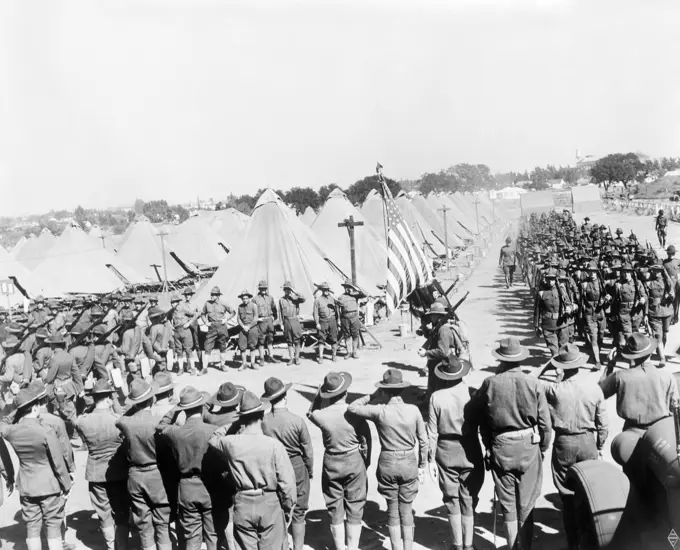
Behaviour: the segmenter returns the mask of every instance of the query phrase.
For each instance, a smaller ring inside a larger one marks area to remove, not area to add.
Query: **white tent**
[[[44,228],[36,238],[28,239],[25,244],[18,252],[15,258],[30,270],[34,270],[47,256],[50,250],[57,240],[48,228]]]
[[[233,247],[225,238],[217,234],[206,219],[196,215],[189,218],[179,225],[175,227],[168,240],[173,249],[180,258],[186,259],[194,264],[209,267],[217,266],[226,258],[227,252]]]
[[[311,226],[316,218],[317,214],[311,206],[307,206],[307,207],[304,212],[301,216],[301,220],[308,226]]]
[[[15,286],[14,292],[1,298],[0,305],[5,306],[15,306],[23,304],[24,300],[24,296],[21,291],[22,289],[28,296],[28,298],[34,298],[38,295],[42,295],[49,298],[61,297],[63,294],[53,287],[49,280],[41,278],[15,259],[11,257],[3,248],[0,252],[0,281],[11,281]]]
[[[434,232],[441,240],[441,243],[445,241],[444,237],[445,233],[443,226],[443,217],[437,210],[433,210],[422,195],[418,193],[412,197],[412,204],[421,215],[428,223]],[[449,227],[448,236],[448,243],[449,247],[460,247],[464,246],[463,240],[454,232]],[[449,224],[447,219],[447,225],[451,226],[453,224]]]

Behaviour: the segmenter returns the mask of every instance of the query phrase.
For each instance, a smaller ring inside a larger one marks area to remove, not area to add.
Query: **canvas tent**
[[[136,284],[144,282],[144,278],[131,267],[119,258],[103,249],[95,247],[89,236],[76,225],[69,225],[51,248],[46,259],[37,266],[34,273],[44,280],[48,280],[58,291],[65,293],[82,293],[95,294],[108,293],[122,288],[127,284]]]
[[[412,203],[416,209],[425,219],[432,228],[436,236],[440,238],[442,243],[445,242],[444,236],[443,219],[441,214],[429,206],[422,194],[418,193],[413,196]],[[449,228],[448,235],[448,247],[460,247],[464,246],[464,241],[457,234]],[[451,226],[454,224],[447,224]]]
[[[575,213],[588,213],[602,211],[602,204],[599,187],[596,185],[585,185],[571,188],[573,211]]]
[[[396,203],[404,220],[411,230],[412,233],[425,252],[434,257],[445,256],[445,248],[442,238],[437,236],[434,230],[427,221],[413,205],[410,198],[404,193],[400,192],[395,200]]]
[[[208,221],[213,230],[225,240],[228,248],[236,246],[237,242],[244,234],[250,218],[246,215],[234,208],[214,211],[199,211],[198,215]]]
[[[361,213],[369,224],[377,234],[382,236],[385,241],[385,232],[384,201],[378,190],[372,189],[367,196],[361,208]]]
[[[301,217],[301,219],[307,226],[311,226],[314,221],[316,218],[317,214],[311,206],[307,206],[307,207]]]
[[[363,222],[364,226],[355,227],[355,251],[357,278],[359,284],[359,276],[368,286],[363,289],[370,293],[374,291],[378,285],[385,285],[387,278],[387,253],[383,239],[376,233],[360,211],[351,203],[340,189],[336,188],[329,195],[311,227],[312,231],[325,251],[332,256],[336,263],[344,273],[351,273],[351,257],[350,242],[347,228],[337,225],[352,216],[355,222]]]
[[[48,279],[44,279],[33,273],[26,267],[8,254],[3,248],[0,252],[0,281],[11,281],[15,287],[13,292],[1,298],[0,305],[7,306],[13,307],[23,304],[25,298],[22,291],[26,293],[28,298],[35,298],[38,294],[48,298],[55,298],[63,296],[57,289],[55,289]]]
[[[161,244],[161,239],[158,235],[156,230],[149,221],[135,221],[126,230],[127,238],[120,248],[116,256],[133,268],[144,278],[144,282],[149,283],[163,282],[167,270],[167,281],[174,281],[183,278],[187,273],[177,258],[172,254],[173,250],[167,241]],[[165,255],[162,253],[165,246]]]
[[[441,204],[451,208],[451,212],[448,213],[448,220],[450,224],[452,220],[458,225],[453,226],[460,237],[464,239],[472,239],[477,232],[476,225],[470,215],[469,208],[461,201],[456,199],[454,194],[441,194],[438,198]]]
[[[49,251],[57,240],[48,228],[43,228],[40,234],[35,238],[27,240],[25,245],[19,251],[15,257],[20,262],[30,270],[34,270],[40,262],[46,258]]]
[[[168,242],[178,256],[198,266],[205,267],[217,267],[226,257],[227,253],[232,247],[225,239],[214,231],[207,220],[196,215],[190,217],[181,224],[175,227],[173,232],[168,238]]]
[[[88,236],[99,246],[115,254],[118,248],[118,242],[122,236],[116,236],[109,232],[102,231],[98,226],[94,225],[88,233]]]
[[[523,194],[520,199],[522,215],[528,215],[535,212],[539,214],[545,212],[549,212],[553,210],[554,206],[553,191],[536,191]]]
[[[255,293],[259,280],[267,280],[271,295],[277,299],[283,294],[282,287],[285,281],[290,281],[296,291],[307,299],[300,307],[301,316],[311,318],[316,285],[326,280],[338,296],[341,292],[344,276],[329,259],[314,238],[309,228],[286,207],[276,193],[268,189],[260,197],[254,209],[245,233],[209,281],[200,288],[192,303],[200,308],[209,297],[211,288],[218,285],[226,302],[235,305],[238,300],[237,296],[243,288]]]

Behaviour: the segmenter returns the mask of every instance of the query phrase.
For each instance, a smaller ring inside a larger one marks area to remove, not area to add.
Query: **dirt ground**
[[[259,371],[221,373],[212,369],[208,376],[193,379],[186,376],[177,379],[177,390],[188,384],[213,393],[222,381],[231,380],[261,394],[266,377],[274,375],[294,384],[289,396],[289,407],[295,413],[304,415],[319,384],[328,370],[346,370],[352,374],[354,381],[350,389],[350,400],[373,391],[374,383],[388,367],[401,369],[406,379],[416,386],[424,387],[425,379],[418,376],[417,368],[424,362],[416,355],[423,339],[416,336],[399,337],[398,324],[409,323],[409,316],[397,314],[388,322],[377,326],[372,330],[383,346],[380,350],[365,350],[359,359],[319,365],[312,360],[312,351],[306,353],[300,366],[267,366]],[[532,354],[526,365],[527,370],[537,374],[549,357],[543,342],[534,336],[531,315],[532,304],[529,290],[522,284],[506,291],[497,262],[498,251],[504,235],[499,232],[494,243],[455,296],[466,290],[472,291],[459,311],[469,329],[475,371],[468,378],[473,387],[494,372],[496,363],[490,353],[500,338],[515,335],[531,348]],[[414,504],[416,518],[415,549],[445,549],[450,547],[448,525],[438,485],[427,477]],[[69,529],[67,540],[81,548],[103,548],[97,522],[90,504],[84,474],[86,451],[76,451],[78,473],[73,494],[67,507]],[[537,502],[534,550],[547,550],[567,548],[562,529],[559,497],[553,485],[548,458],[544,464],[542,497]],[[306,547],[315,550],[333,548],[320,485],[323,448],[320,431],[309,424],[315,452],[315,474],[312,485],[307,527]],[[367,550],[390,548],[387,535],[385,502],[377,492],[375,473],[379,449],[374,427],[374,454],[369,472],[369,490],[360,547]],[[495,537],[492,505],[493,491],[491,476],[487,473],[477,509],[475,547],[480,550],[503,547],[502,516],[497,516]],[[4,549],[23,548],[25,529],[21,519],[18,495],[15,491],[0,508],[0,540]],[[601,213],[589,216],[596,222],[622,228],[627,236],[633,228],[641,240],[657,245],[653,218]],[[616,415],[614,400],[609,400],[608,405],[610,425],[610,441],[621,429],[622,423]],[[680,324],[672,328],[668,351],[675,350],[680,342]],[[668,243],[680,243],[680,225],[674,224],[669,227]],[[672,370],[678,370],[678,363],[669,363]],[[417,387],[409,392],[414,401]],[[611,461],[607,443],[605,458]]]

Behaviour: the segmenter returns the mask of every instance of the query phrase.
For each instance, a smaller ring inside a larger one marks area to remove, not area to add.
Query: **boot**
[[[115,528],[115,550],[127,550],[128,547],[129,529],[127,525],[117,525]]]
[[[463,531],[463,550],[473,550],[474,532],[474,516],[461,516],[462,527]]]
[[[319,364],[323,364],[323,360],[324,348],[323,344],[319,344],[318,349],[318,362]]]
[[[177,375],[183,375],[185,372],[185,366],[184,359],[178,359],[176,363],[177,367],[176,369],[172,368],[179,374]]]
[[[350,524],[348,523],[345,528],[347,533],[347,550],[358,550],[359,548],[360,538],[362,527],[361,523],[357,524]]]
[[[402,539],[401,525],[395,525],[393,526],[388,526],[388,531],[392,550],[404,550]]]
[[[221,352],[220,355],[220,359],[221,369],[224,373],[228,371],[228,354],[225,352]]]
[[[281,362],[275,357],[273,349],[273,346],[269,345],[271,346],[268,346],[269,358],[270,362],[274,364]]]
[[[259,367],[256,359],[254,355],[254,352],[251,352],[250,363],[250,368],[253,370],[259,370]]]
[[[293,365],[295,360],[294,349],[292,345],[289,345],[288,348],[289,359],[287,363],[288,366]]]
[[[105,541],[107,550],[115,550],[115,530],[114,526],[108,526],[106,527],[102,527],[102,531]]]
[[[451,537],[454,547],[458,547],[462,548],[463,542],[463,537],[464,533],[463,531],[462,516],[459,514],[451,515],[451,513],[448,517],[449,525],[450,525]]]
[[[402,525],[401,529],[403,540],[403,550],[412,550],[413,546],[414,538],[414,532],[415,528],[413,525],[407,526]]]
[[[358,354],[359,344],[359,338],[354,338],[353,341],[353,347],[352,358],[357,359],[359,358]]]
[[[42,542],[40,537],[37,537],[33,538],[29,538],[25,539],[26,545],[27,550],[42,550]]]
[[[295,344],[295,363],[296,365],[300,365],[300,348],[301,348],[300,344]]]
[[[54,538],[52,539],[47,539],[48,549],[51,550],[63,550],[63,542],[61,538]],[[43,547],[40,544],[39,548]]]
[[[507,546],[508,550],[513,550],[518,536],[518,522],[516,520],[508,522],[504,522],[506,534]]]
[[[305,523],[294,523],[291,525],[291,529],[293,541],[293,550],[303,550],[305,534]]]
[[[335,550],[345,550],[345,523],[330,526],[332,536],[335,546]],[[347,549],[349,550],[349,544]],[[350,527],[348,524],[348,528]]]
[[[335,344],[331,346],[332,354],[332,360],[333,362],[337,362],[337,355],[336,357],[337,351],[337,345]]]
[[[351,344],[350,346],[351,339],[349,338],[348,337],[345,341],[346,350],[345,359],[346,360],[350,359],[352,354],[351,349]]]

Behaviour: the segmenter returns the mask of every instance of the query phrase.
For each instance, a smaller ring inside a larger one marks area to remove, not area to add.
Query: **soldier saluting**
[[[340,308],[342,335],[345,341],[347,351],[345,359],[353,358],[357,360],[360,338],[361,322],[359,316],[359,310],[358,299],[364,296],[362,292],[348,279],[342,283],[345,293],[335,300]]]
[[[318,360],[319,364],[323,364],[323,356],[326,343],[331,346],[332,359],[335,363],[336,359],[338,336],[338,327],[336,317],[336,305],[335,300],[331,295],[332,292],[327,282],[322,282],[318,287],[322,294],[314,299],[313,314],[318,334]]]
[[[295,291],[290,281],[285,281],[283,287],[284,295],[279,301],[279,310],[282,318],[284,337],[288,346],[289,359],[287,365],[300,364],[300,344],[302,336],[302,329],[299,318],[299,306],[307,300]]]

